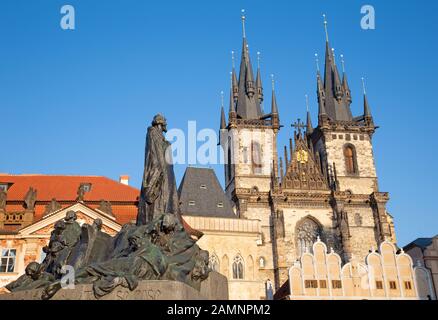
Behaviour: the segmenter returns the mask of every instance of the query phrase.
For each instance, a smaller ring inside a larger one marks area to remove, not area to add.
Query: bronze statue
[[[139,210],[137,218],[137,225],[143,225],[153,220],[158,214],[167,213],[175,214],[179,215],[179,204],[175,178],[173,168],[173,164],[170,143],[165,140],[164,133],[167,132],[167,124],[166,120],[162,115],[158,114],[153,118],[152,125],[148,128],[146,140],[144,172],[139,203]]]
[[[25,275],[9,285],[8,289],[12,292],[31,288],[44,287],[41,299],[49,299],[62,288],[62,268],[67,265],[72,266],[75,271],[75,284],[87,283],[92,284],[95,296],[99,298],[109,293],[120,285],[134,291],[140,280],[167,280],[180,281],[200,291],[201,281],[206,279],[210,271],[208,266],[209,256],[208,252],[200,249],[196,242],[185,230],[178,208],[176,185],[171,157],[166,158],[166,153],[170,153],[169,143],[165,140],[163,134],[166,130],[166,121],[162,115],[156,115],[147,134],[145,167],[137,223],[125,224],[118,234],[112,237],[102,231],[102,220],[96,219],[92,225],[85,224],[78,226],[76,212],[68,211],[65,218],[55,223],[55,227],[51,234],[49,244],[43,250],[47,254],[41,265],[34,263],[29,264]]]
[[[31,262],[25,269],[25,274],[21,276],[15,281],[6,286],[6,290],[7,289],[12,292],[17,291],[27,290],[40,288],[45,287],[55,280],[54,276],[48,273],[43,271],[39,263],[35,262]]]

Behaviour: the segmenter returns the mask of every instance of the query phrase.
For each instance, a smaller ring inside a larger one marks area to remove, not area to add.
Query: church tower
[[[364,257],[371,247],[375,248],[386,239],[395,242],[392,219],[386,210],[386,204],[389,199],[388,194],[379,190],[373,151],[372,139],[377,127],[374,123],[364,85],[363,114],[353,118],[350,108],[352,97],[345,71],[343,56],[341,58],[343,72],[342,81],[339,74],[334,51],[330,46],[327,29],[327,21],[325,20],[326,41],[325,64],[323,80],[318,67],[317,78],[317,92],[319,108],[318,117],[318,127],[311,133],[311,139],[315,150],[320,158],[321,168],[329,184],[332,194],[330,202],[334,212],[334,220],[339,229],[343,249],[344,259],[348,260],[352,256]]]
[[[271,233],[271,215],[270,194],[272,186],[272,177],[277,175],[277,134],[280,128],[279,116],[274,87],[272,89],[271,111],[264,114],[262,106],[264,99],[264,92],[260,67],[260,57],[258,53],[258,64],[256,78],[254,76],[246,34],[245,26],[246,18],[242,13],[243,40],[239,73],[237,77],[234,62],[234,52],[233,56],[233,65],[231,75],[231,85],[228,118],[228,124],[225,120],[225,114],[221,111],[220,142],[224,153],[225,163],[225,191],[228,197],[232,201],[237,216],[242,219],[254,219],[260,221],[262,237],[256,242],[259,260],[267,261],[258,273],[263,280],[273,280],[273,268]]]
[[[254,75],[245,30],[245,16],[242,14],[243,34],[243,40],[239,76],[237,77],[234,65],[234,51],[233,55],[233,66],[231,74],[231,86],[228,119],[227,125],[224,112],[221,112],[220,141],[225,157],[225,191],[229,198],[234,202],[238,216],[244,218],[248,218],[247,205],[251,195],[268,195],[271,188],[271,176],[277,163],[276,141],[278,132],[280,128],[278,111],[274,89],[272,93],[271,113],[265,114],[262,110],[262,105],[264,98],[260,66],[259,62],[255,79]]]

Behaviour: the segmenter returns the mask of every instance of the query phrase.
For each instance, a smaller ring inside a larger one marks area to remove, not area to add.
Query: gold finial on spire
[[[258,68],[260,68],[260,57],[261,53],[259,52],[257,52],[257,58]]]
[[[245,9],[242,9],[241,11],[242,27],[243,34],[243,38],[246,38],[245,21],[246,19],[245,13]]]
[[[363,94],[366,95],[366,92],[365,81],[364,77],[361,78],[362,82],[363,90]]]
[[[341,59],[343,73],[345,73],[345,66],[344,55],[342,54],[340,55]]]
[[[224,91],[222,91],[220,92],[221,96],[221,107],[224,107]]]
[[[316,63],[317,72],[320,72],[319,61],[318,55],[319,54],[315,53],[315,57]]]
[[[309,103],[308,96],[306,93],[305,97],[306,101],[306,111],[309,112]]]
[[[233,70],[235,67],[235,58],[234,53],[236,52],[232,51],[231,50],[232,60],[232,64]]]
[[[274,92],[275,90],[275,85],[274,74],[271,74],[272,89]]]
[[[329,42],[328,30],[327,25],[326,15],[324,13],[323,15],[324,22],[324,26],[326,37],[326,41]]]

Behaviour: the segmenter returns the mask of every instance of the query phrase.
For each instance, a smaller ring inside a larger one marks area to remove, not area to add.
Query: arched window
[[[357,174],[357,170],[356,153],[353,145],[348,145],[344,147],[344,153],[346,172],[348,174]]]
[[[296,233],[297,248],[299,256],[306,252],[312,253],[313,245],[321,234],[321,229],[319,225],[312,219],[306,218],[297,226]]]
[[[246,267],[246,279],[249,280],[253,280],[254,278],[254,260],[251,255],[249,257],[248,255],[246,262],[247,260]]]
[[[243,258],[239,255],[238,255],[234,258],[232,267],[233,271],[233,279],[244,279],[244,263]]]
[[[259,260],[259,268],[265,268],[265,266],[266,262],[264,257],[260,257]]]
[[[209,266],[210,270],[214,271],[219,272],[220,268],[219,265],[219,261],[218,257],[214,254],[213,253],[210,257],[209,262]]]
[[[227,255],[225,255],[222,257],[221,266],[221,274],[222,274],[228,278],[229,276],[229,259]]]
[[[251,147],[252,151],[251,154],[251,158],[252,170],[253,174],[261,174],[262,172],[262,154],[261,147],[259,143],[255,141],[252,141]]]

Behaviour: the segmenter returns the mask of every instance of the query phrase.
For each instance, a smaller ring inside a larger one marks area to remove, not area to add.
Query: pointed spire
[[[278,109],[276,100],[275,89],[275,83],[274,76],[275,75],[271,74],[272,84],[272,98],[271,109],[272,114],[278,114]]]
[[[364,99],[364,117],[367,118],[372,118],[371,112],[370,109],[368,102],[366,90],[365,85],[365,80],[362,76],[363,93]]]
[[[229,113],[234,113],[235,111],[234,87],[234,78],[235,74],[232,72],[230,72],[231,81],[230,94],[229,109]]]
[[[257,70],[256,85],[259,102],[260,103],[262,103],[264,97],[263,96],[263,89],[261,77],[260,64],[260,52],[257,52],[257,63],[258,67]]]
[[[233,95],[233,99],[236,101],[237,101],[238,95],[239,90],[238,85],[235,69],[235,60],[234,51],[231,51],[232,57],[232,63],[231,82],[231,87]]]
[[[327,117],[327,113],[325,107],[325,93],[321,78],[319,73],[318,71],[317,78],[317,86],[318,106],[319,106],[318,113],[318,118],[320,122],[322,118],[323,117]]]
[[[245,21],[246,19],[245,13],[245,9],[242,9],[241,12],[242,28],[243,38],[246,38]]]
[[[348,82],[347,77],[345,70],[345,65],[344,56],[341,54],[340,56],[341,58],[343,74],[342,84],[342,88],[345,94],[346,99],[349,104],[351,104],[352,100],[351,95],[351,90],[350,90]]]
[[[309,109],[309,105],[308,96],[307,94],[305,95],[306,103],[307,118],[306,125],[306,131],[308,135],[312,134],[313,130],[312,122],[311,121],[311,117]]]
[[[241,118],[246,119],[259,119],[262,115],[259,99],[255,95],[256,91],[256,86],[254,82],[253,70],[252,68],[246,36],[245,24],[246,18],[244,14],[245,10],[242,10],[243,41],[242,48],[242,53],[239,76],[238,85],[237,108],[237,113]]]
[[[325,33],[326,37],[326,41],[328,44],[329,40],[328,32],[327,23],[328,25],[327,21],[326,16],[327,15],[323,14],[324,24]]]
[[[333,47],[332,50],[333,64],[334,82],[334,86],[336,99],[339,100],[342,98],[343,94],[340,77],[338,71],[338,69],[336,63],[335,54],[335,50]]]
[[[318,74],[320,73],[319,60],[318,55],[319,54],[315,53],[315,57],[316,65],[317,72]]]
[[[329,118],[335,121],[352,121],[352,116],[351,111],[349,106],[348,99],[344,99],[344,91],[336,64],[334,50],[330,47],[328,35],[327,20],[325,15],[323,15],[324,19],[324,25],[326,36],[325,68],[324,69],[324,105],[320,107],[320,113],[323,106]]]
[[[226,124],[224,108],[224,93],[225,92],[221,91],[221,114],[220,125],[220,129],[222,130],[226,129]]]

